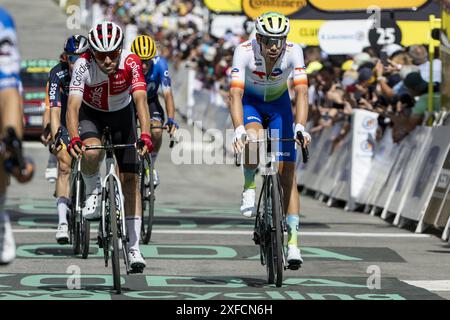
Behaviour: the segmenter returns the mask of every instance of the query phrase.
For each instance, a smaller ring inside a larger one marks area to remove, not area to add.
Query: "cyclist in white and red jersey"
[[[128,50],[123,49],[123,33],[120,27],[113,22],[105,21],[94,26],[90,31],[88,36],[90,51],[82,55],[75,63],[70,86],[67,115],[67,126],[71,139],[68,150],[75,157],[82,153],[83,157],[82,167],[84,180],[86,185],[86,204],[83,210],[83,215],[88,219],[98,219],[100,215],[98,203],[100,202],[98,181],[99,177],[99,163],[103,154],[98,150],[85,151],[83,145],[96,145],[101,144],[101,137],[104,127],[109,126],[114,144],[128,144],[136,142],[136,129],[135,108],[141,127],[141,135],[137,144],[143,146],[139,153],[151,152],[153,148],[150,136],[150,120],[147,102],[146,84],[139,58]],[[146,265],[139,248],[139,239],[141,227],[141,202],[138,181],[139,164],[136,151],[131,148],[115,150],[115,154],[120,172],[120,177],[123,187],[125,202],[126,223],[129,236],[129,254],[130,266],[136,272],[141,272]]]
[[[237,47],[234,53],[231,75],[231,83],[230,96],[231,100],[230,111],[235,129],[234,140],[235,152],[239,153],[244,149],[243,137],[253,139],[264,138],[263,127],[271,130],[272,136],[276,135],[280,138],[293,139],[298,131],[302,132],[308,145],[312,137],[305,131],[304,126],[307,120],[308,109],[307,92],[307,80],[302,51],[299,45],[286,41],[290,29],[288,18],[278,13],[270,12],[262,15],[255,20],[256,39],[248,40]],[[287,261],[291,269],[297,269],[303,261],[297,244],[297,232],[299,224],[299,195],[297,189],[295,174],[295,167],[296,155],[294,142],[281,142],[274,144],[277,150],[276,155],[279,162],[279,170],[284,197],[285,210],[287,214],[288,238],[288,250]],[[255,176],[257,165],[246,162],[244,166],[244,190],[242,195],[241,212],[245,217],[252,217],[256,216],[255,197]],[[296,110],[295,128],[288,88],[288,78],[292,75],[295,94],[294,98]]]

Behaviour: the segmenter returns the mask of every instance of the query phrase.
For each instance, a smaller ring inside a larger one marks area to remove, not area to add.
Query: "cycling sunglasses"
[[[112,60],[113,60],[117,59],[120,55],[121,51],[121,49],[116,49],[116,50],[108,52],[103,52],[93,51],[93,54],[95,58],[101,61],[103,61],[108,57]]]
[[[260,40],[266,47],[270,48],[275,44],[277,48],[279,48],[283,47],[286,41],[286,37],[274,37],[260,36]]]

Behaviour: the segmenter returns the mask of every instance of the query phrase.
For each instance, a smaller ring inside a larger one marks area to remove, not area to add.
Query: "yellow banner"
[[[360,0],[356,1],[352,0],[341,0],[337,1],[323,0],[309,0],[310,3],[318,9],[326,11],[341,11],[345,10],[348,11],[355,10],[362,11],[360,10],[366,11],[368,7],[378,6],[381,10],[392,9],[410,9],[414,7],[418,8],[419,7],[427,3],[430,0]]]
[[[221,1],[215,0],[204,0],[204,3],[208,9],[214,12],[221,13],[229,13],[242,12],[242,0],[219,0]]]
[[[273,11],[286,15],[292,14],[298,11],[307,5],[307,0],[242,0],[242,7],[245,14],[249,17],[253,19],[266,12]]]
[[[321,25],[328,21],[322,20],[300,20],[290,19],[291,28],[288,36],[288,40],[293,42],[310,46],[318,46],[319,44],[318,33]],[[396,21],[401,30],[402,36],[402,40],[401,44],[404,46],[409,46],[415,44],[427,44],[429,40],[429,21]]]

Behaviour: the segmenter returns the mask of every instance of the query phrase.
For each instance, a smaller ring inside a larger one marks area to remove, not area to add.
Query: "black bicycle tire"
[[[267,176],[266,180],[264,192],[265,192],[265,201],[264,206],[265,210],[264,215],[264,235],[265,251],[265,255],[267,275],[267,280],[269,284],[275,284],[275,269],[273,253],[272,238],[271,221],[269,221],[270,218],[267,211],[269,207],[272,211],[272,195],[271,193],[272,189],[271,187],[272,183],[271,176]]]
[[[82,257],[83,259],[87,259],[89,254],[90,242],[90,223],[91,222],[84,218],[83,219],[81,231],[81,251]]]
[[[283,214],[282,201],[278,174],[275,174],[271,176],[272,178],[271,190],[272,200],[272,218],[273,226],[272,237],[273,237],[271,242],[273,246],[274,257],[274,264],[276,272],[275,284],[278,288],[282,286],[284,265],[283,260],[283,237],[282,222]]]
[[[155,195],[153,171],[154,170],[153,161],[150,161],[149,176],[149,180],[148,195],[146,198],[148,201],[147,206],[148,204],[148,213],[147,215],[145,225],[146,223],[146,234],[144,240],[143,238],[143,243],[146,244],[150,243],[151,238],[154,220],[154,211]]]
[[[111,252],[112,266],[113,280],[114,288],[119,295],[121,293],[120,270],[119,258],[118,231],[117,219],[115,197],[115,189],[114,178],[111,174],[108,179],[109,189],[109,195],[108,193],[109,201],[109,207],[110,211],[109,214],[111,230],[112,238],[112,254]]]
[[[74,256],[80,254],[81,244],[80,245],[81,240],[80,236],[81,230],[80,224],[77,220],[78,215],[80,215],[80,219],[82,219],[82,212],[77,212],[77,206],[76,208],[77,198],[81,204],[81,187],[82,181],[81,172],[77,172],[75,177],[73,189],[74,191],[74,195],[72,203],[72,215],[71,219],[72,245]],[[77,193],[77,185],[78,181],[80,184],[80,189]]]

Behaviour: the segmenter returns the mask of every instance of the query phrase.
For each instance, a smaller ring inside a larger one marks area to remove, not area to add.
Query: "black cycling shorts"
[[[106,112],[98,111],[90,107],[83,103],[80,108],[79,115],[79,125],[80,137],[83,141],[89,138],[97,137],[100,141],[103,131],[106,126],[110,128],[113,144],[131,144],[136,142],[136,121],[133,101],[128,106],[118,111],[112,112]],[[120,172],[135,173],[139,173],[139,161],[137,152],[135,148],[115,149],[115,155]]]
[[[158,121],[164,124],[165,117],[163,108],[162,107],[159,101],[158,97],[154,97],[156,98],[149,99],[148,102],[149,107],[150,115],[151,120]]]

